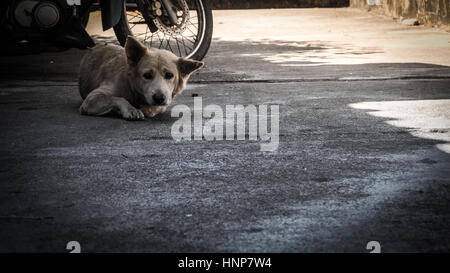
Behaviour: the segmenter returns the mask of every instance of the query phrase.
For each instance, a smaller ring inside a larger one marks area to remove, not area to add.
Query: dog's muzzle
[[[154,103],[157,105],[166,105],[167,101],[166,103],[166,97],[162,92],[158,92],[154,94],[153,94],[152,98]]]

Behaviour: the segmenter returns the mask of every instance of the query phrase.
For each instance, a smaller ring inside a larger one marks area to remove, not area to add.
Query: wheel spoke
[[[179,44],[178,39],[175,37],[174,37],[176,41],[177,46],[180,58],[182,55]]]
[[[163,46],[164,42],[164,39],[166,35],[167,34],[163,33],[164,36],[162,37],[161,42],[159,48],[159,49]]]
[[[198,32],[198,27],[193,24],[189,21],[189,24],[193,26],[194,28],[195,26],[195,28]]]
[[[153,39],[153,34],[151,34],[150,37],[150,47],[152,47]]]
[[[190,29],[189,28],[187,25],[186,29],[190,31],[193,35],[194,36],[196,36],[196,34]]]
[[[127,13],[127,16],[134,16],[132,18],[128,19],[129,21],[134,19],[138,17],[139,15],[142,19],[143,17],[139,14],[141,13],[135,13],[137,14],[129,15]]]
[[[182,35],[182,40],[183,44],[185,47],[186,49],[186,47],[190,49],[188,50],[190,50],[194,49],[188,46],[184,43],[184,38]],[[188,39],[188,41],[189,41],[189,40]],[[187,53],[186,52],[186,54],[187,54]]]
[[[171,52],[174,52],[170,44],[170,35],[167,41],[167,44]]]
[[[147,39],[147,34],[149,29],[147,26],[146,29],[144,39],[144,43],[145,43]]]

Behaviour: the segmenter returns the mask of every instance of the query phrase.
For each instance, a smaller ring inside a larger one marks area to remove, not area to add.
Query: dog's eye
[[[153,73],[151,72],[146,72],[143,76],[144,78],[149,80],[153,79]]]
[[[172,79],[174,76],[172,73],[168,72],[166,73],[165,74],[165,79]]]

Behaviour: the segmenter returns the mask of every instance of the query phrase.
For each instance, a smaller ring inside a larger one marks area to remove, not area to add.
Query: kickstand
[[[91,47],[95,46],[95,43],[91,37],[86,31],[82,24],[80,19],[78,17],[72,16],[67,23],[67,31],[63,38],[65,38],[78,45],[78,47],[82,48]]]

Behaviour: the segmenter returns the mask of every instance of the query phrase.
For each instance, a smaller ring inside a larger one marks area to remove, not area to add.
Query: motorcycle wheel
[[[213,20],[211,8],[206,0],[171,0],[178,20],[177,25],[171,25],[164,9],[159,1],[143,0],[125,1],[124,0],[124,8],[119,22],[114,28],[115,33],[120,44],[124,46],[128,35],[133,36],[148,46],[168,50],[180,57],[184,57],[202,61],[208,50],[212,39],[213,24]],[[160,11],[158,16],[155,10],[159,7]]]

